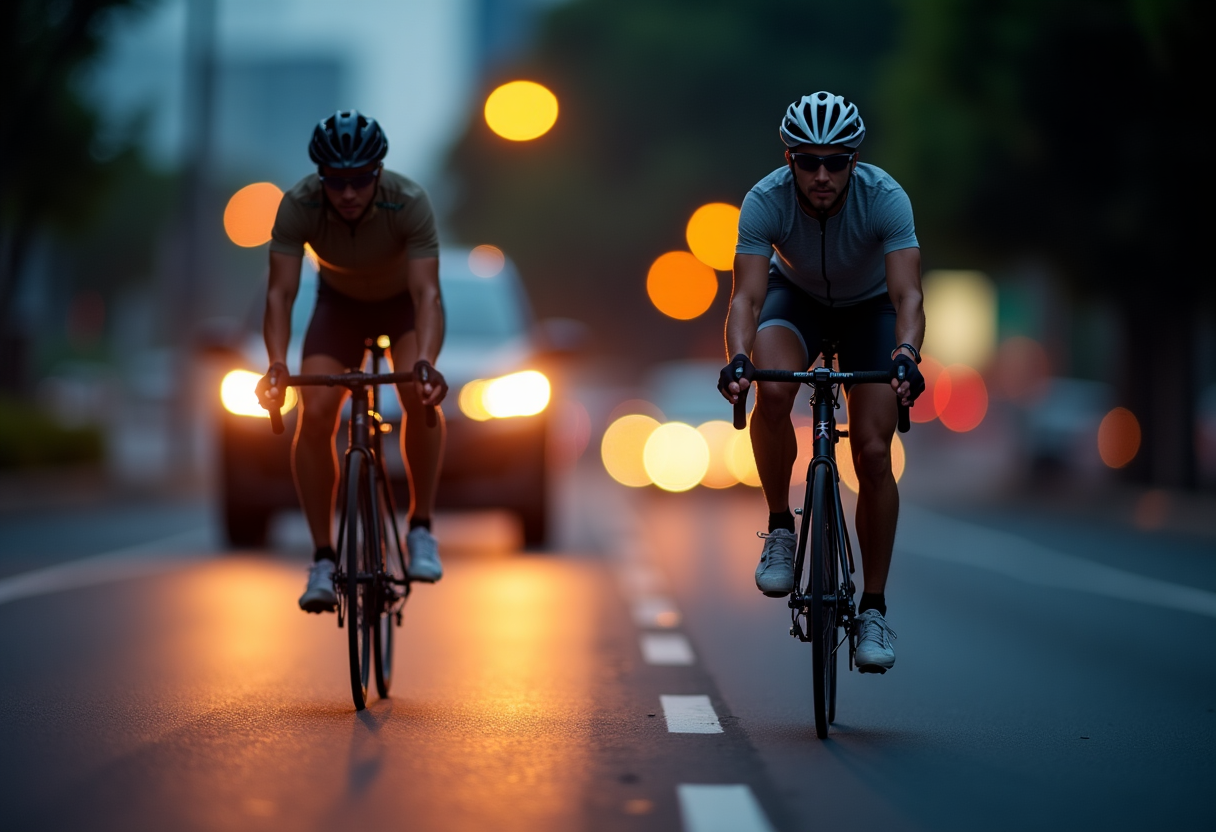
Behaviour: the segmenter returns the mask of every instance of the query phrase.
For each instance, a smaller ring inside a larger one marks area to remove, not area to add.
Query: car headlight
[[[548,379],[539,371],[529,370],[487,380],[479,379],[469,382],[461,389],[458,400],[459,407],[468,418],[478,421],[493,419],[536,415],[544,410],[550,401],[551,391]]]
[[[230,412],[236,415],[269,419],[269,412],[260,405],[256,393],[256,387],[262,376],[249,370],[235,369],[226,374],[221,383],[220,395],[222,404]],[[298,397],[295,388],[287,388],[282,412],[287,412],[295,406]]]

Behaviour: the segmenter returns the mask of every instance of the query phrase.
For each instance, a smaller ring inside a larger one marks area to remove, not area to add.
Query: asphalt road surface
[[[1216,775],[1216,557],[1212,537],[1150,534],[1014,509],[950,513],[905,505],[888,599],[899,662],[883,677],[842,673],[837,722],[827,742],[813,735],[809,646],[789,638],[786,604],[760,596],[752,582],[763,510],[758,493],[741,489],[672,495],[616,487],[590,468],[564,484],[558,552],[518,554],[501,517],[446,517],[440,527],[447,573],[442,583],[417,589],[406,608],[392,696],[357,714],[351,706],[344,635],[331,616],[306,616],[296,608],[308,547],[289,519],[272,552],[221,552],[206,506],[187,502],[0,513],[0,827],[6,830],[231,830],[294,829],[763,831],[850,828],[897,830],[1214,828],[1210,794]]]

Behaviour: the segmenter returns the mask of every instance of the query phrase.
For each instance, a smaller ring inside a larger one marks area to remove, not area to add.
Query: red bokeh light
[[[926,389],[909,410],[910,421],[917,423],[928,423],[938,417],[938,409],[935,403],[935,388],[939,377],[943,369],[943,365],[933,358],[924,354],[919,368],[926,381]]]
[[[986,386],[981,376],[974,368],[961,364],[956,364],[945,368],[938,377],[933,393],[933,402],[943,425],[954,432],[966,432],[972,430],[982,422],[988,408],[988,395]]]
[[[1112,468],[1121,468],[1130,463],[1137,455],[1141,442],[1141,431],[1137,418],[1127,408],[1117,407],[1106,414],[1099,426],[1097,441],[1100,457],[1106,465]]]

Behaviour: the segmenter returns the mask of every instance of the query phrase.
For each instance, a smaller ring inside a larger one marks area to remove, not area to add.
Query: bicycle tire
[[[829,510],[829,501],[832,497],[831,468],[826,465],[817,465],[813,474],[811,506],[811,598],[809,626],[812,630],[812,666],[814,717],[817,736],[821,739],[827,738],[829,724],[834,715],[836,647],[836,611],[834,599],[837,591],[837,555],[834,544],[834,506]]]
[[[392,682],[394,638],[394,615],[392,611],[392,587],[387,581],[389,571],[386,562],[388,558],[386,516],[389,509],[382,498],[377,470],[369,470],[369,489],[376,511],[369,515],[369,525],[376,531],[372,537],[372,558],[375,568],[376,577],[372,585],[376,618],[373,630],[374,675],[377,691],[381,698],[388,697]]]
[[[368,566],[365,504],[363,498],[365,461],[361,453],[352,452],[348,455],[345,523],[346,573],[346,611],[352,696],[356,710],[366,709],[371,667],[371,637],[370,616],[374,607],[371,596],[372,583],[359,581],[360,572],[367,574],[371,571]]]

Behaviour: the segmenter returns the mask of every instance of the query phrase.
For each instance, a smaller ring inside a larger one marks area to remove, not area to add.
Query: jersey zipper
[[[821,273],[825,284],[827,300],[829,307],[834,306],[834,302],[831,294],[831,286],[826,269],[826,218],[817,218],[820,226],[821,238]]]

